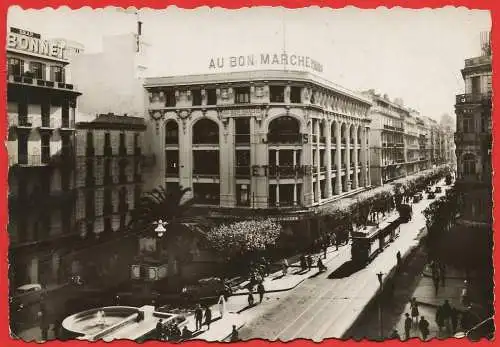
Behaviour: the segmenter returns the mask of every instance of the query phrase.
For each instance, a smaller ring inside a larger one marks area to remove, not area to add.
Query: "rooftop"
[[[146,125],[144,119],[140,117],[132,117],[125,115],[118,115],[111,113],[106,114],[101,114],[91,121],[85,122],[79,122],[76,124],[77,128],[122,128],[126,130],[142,130],[146,129]]]
[[[193,85],[216,84],[247,82],[268,80],[293,81],[297,81],[316,84],[344,95],[358,100],[367,104],[371,104],[371,100],[364,96],[309,72],[304,71],[282,70],[254,70],[250,71],[245,71],[226,73],[218,73],[176,76],[158,77],[154,77],[146,78],[144,85],[145,88],[176,86],[188,86]]]

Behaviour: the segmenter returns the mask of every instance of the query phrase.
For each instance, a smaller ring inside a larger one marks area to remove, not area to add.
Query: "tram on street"
[[[368,226],[365,228],[352,232],[351,259],[355,264],[363,266],[368,264],[371,261],[393,241],[399,236],[399,228],[402,220],[397,216],[384,221],[377,226]]]

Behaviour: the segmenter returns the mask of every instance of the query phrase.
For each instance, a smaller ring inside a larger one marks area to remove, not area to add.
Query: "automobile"
[[[400,214],[400,219],[402,223],[406,223],[410,221],[412,218],[413,211],[411,206],[407,204],[401,204],[398,208],[399,216]]]
[[[413,202],[416,203],[417,203],[423,199],[422,193],[417,193],[413,195]]]
[[[430,192],[427,194],[427,198],[429,199],[433,199],[437,196],[435,196],[435,192]]]
[[[16,288],[10,300],[11,305],[14,309],[19,311],[24,309],[32,305],[39,303],[42,299],[43,293],[41,284],[33,283],[35,284],[26,284]]]
[[[438,186],[435,188],[435,193],[441,193],[442,191],[442,187]]]
[[[222,294],[227,299],[233,292],[231,287],[225,284],[223,280],[217,277],[210,277],[208,278],[203,278],[199,280],[195,283],[190,285],[187,285],[182,288],[181,295],[186,299],[191,300],[195,300],[205,298],[214,297],[218,297]]]

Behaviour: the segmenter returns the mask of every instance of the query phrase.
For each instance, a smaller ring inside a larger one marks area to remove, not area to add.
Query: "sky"
[[[86,7],[76,11],[67,8],[36,10],[24,10],[19,7],[10,7],[6,24],[36,32],[47,38],[62,37],[83,43],[86,53],[99,52],[102,48],[102,36],[136,32],[137,17],[143,22],[143,35],[148,44],[148,76],[164,76],[215,72],[209,69],[210,58],[269,53],[286,53],[309,56],[323,65],[323,72],[315,74],[355,91],[372,89],[391,98],[402,98],[406,106],[419,110],[421,114],[438,120],[444,112],[454,117],[455,94],[464,93],[464,85],[460,70],[464,65],[464,59],[480,55],[479,32],[491,30],[491,19],[489,11],[450,7],[416,10],[396,8],[390,9],[363,10],[352,7],[334,9],[314,7],[292,10],[280,8],[260,7],[238,10],[202,7],[195,10],[186,10],[171,6],[165,10],[142,10],[136,15],[133,10],[126,11],[111,7],[96,10]],[[226,68],[218,71],[236,71]]]

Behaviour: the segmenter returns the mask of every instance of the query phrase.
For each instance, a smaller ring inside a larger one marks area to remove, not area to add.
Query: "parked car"
[[[224,295],[226,299],[232,294],[232,288],[226,284],[223,280],[217,277],[212,277],[208,278],[199,279],[197,283],[185,286],[182,288],[181,295],[186,299],[190,300],[194,300],[211,297],[219,297],[220,295]]]
[[[416,193],[413,197],[413,202],[416,203],[417,203],[423,199],[423,197],[422,193]]]
[[[42,299],[42,286],[39,284],[27,284],[16,288],[13,294],[12,298],[11,303],[20,308],[27,307],[39,303]]]
[[[435,188],[435,193],[441,193],[442,191],[442,187],[438,186]]]
[[[427,198],[429,199],[433,199],[437,196],[435,196],[435,192],[430,192],[427,194]]]

